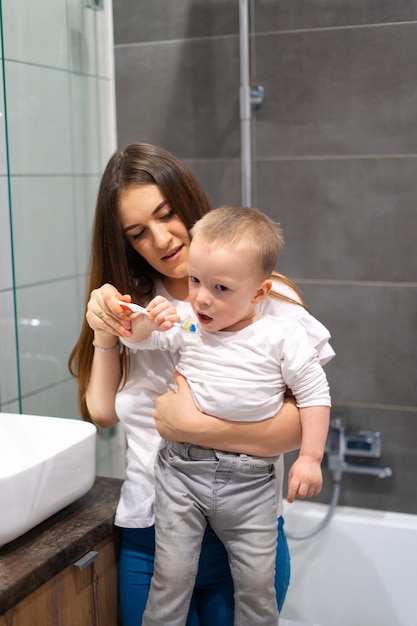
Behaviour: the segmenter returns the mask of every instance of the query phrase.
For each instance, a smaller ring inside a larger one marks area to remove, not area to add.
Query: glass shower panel
[[[8,174],[7,123],[7,115],[5,81],[5,63],[3,29],[2,8],[0,2],[0,53],[1,57],[0,70],[0,220],[0,340],[1,347],[0,358],[0,408],[7,405],[10,410],[16,411],[20,410],[19,375],[17,356],[17,342],[15,307],[15,292],[14,287],[11,224],[10,179]]]
[[[78,417],[75,384],[68,372],[67,363],[70,352],[77,338],[84,312],[85,288],[90,233],[96,193],[103,164],[115,147],[115,108],[101,107],[102,81],[110,89],[110,99],[114,98],[114,81],[112,71],[106,76],[98,75],[98,49],[111,58],[113,53],[111,1],[107,3],[105,12],[91,11],[81,0],[50,0],[22,5],[11,0],[3,0],[4,78],[8,116],[9,173],[3,172],[4,140],[2,136],[1,178],[9,181],[9,201],[13,232],[1,247],[0,300],[2,315],[4,310],[5,325],[15,331],[18,342],[12,349],[18,367],[20,386],[9,381],[3,382],[3,370],[11,368],[11,359],[2,352],[0,356],[1,411],[10,410],[11,403],[20,403],[20,411],[26,413]],[[7,266],[7,248],[14,250],[14,274]],[[5,300],[15,298],[16,315],[11,314]],[[7,219],[2,200],[0,217],[3,224]],[[6,283],[13,273],[12,285]],[[103,154],[102,144],[110,151]],[[3,227],[0,237],[5,238]]]

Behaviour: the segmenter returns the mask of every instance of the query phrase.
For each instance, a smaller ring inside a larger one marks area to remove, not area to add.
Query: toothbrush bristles
[[[185,320],[180,320],[180,322],[178,324],[182,330],[194,333],[195,331],[196,333],[197,329],[195,324],[189,321]]]

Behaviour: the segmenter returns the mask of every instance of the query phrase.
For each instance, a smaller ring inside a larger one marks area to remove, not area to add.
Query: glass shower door
[[[77,338],[85,308],[85,280],[88,263],[91,226],[100,174],[116,145],[113,66],[112,5],[106,1],[104,11],[90,10],[82,0],[46,0],[39,2],[17,3],[13,0],[2,0],[0,5],[2,30],[2,110],[0,136],[0,410],[36,414],[77,417],[76,387],[67,369],[68,356]]]

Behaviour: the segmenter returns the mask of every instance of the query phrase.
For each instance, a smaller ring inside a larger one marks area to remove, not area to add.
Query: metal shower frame
[[[239,27],[240,49],[240,90],[239,94],[240,110],[241,148],[241,200],[243,206],[252,206],[252,142],[251,131],[252,111],[263,103],[264,97],[264,88],[261,86],[251,86],[250,77],[250,39],[249,16],[249,4],[250,0],[239,0]]]

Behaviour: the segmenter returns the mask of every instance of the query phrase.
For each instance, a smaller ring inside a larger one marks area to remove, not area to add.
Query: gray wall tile
[[[415,495],[415,443],[417,439],[417,422],[415,413],[398,410],[355,408],[348,408],[333,411],[333,415],[341,418],[348,434],[353,434],[362,429],[380,431],[382,439],[382,459],[369,461],[366,463],[391,467],[393,473],[392,477],[382,479],[370,476],[345,473],[342,478],[341,485],[341,493],[339,503],[342,505],[401,512],[407,512],[417,514],[417,499]],[[327,469],[327,456],[323,463],[324,483],[322,493],[317,497],[317,501],[326,503],[330,501],[333,489],[333,476]],[[294,452],[285,456],[285,465],[288,469],[297,456]],[[351,458],[355,463],[359,460]]]
[[[338,356],[326,366],[334,405],[347,405],[351,403],[372,404],[403,407],[414,406],[417,415],[417,349],[415,339],[417,335],[417,285],[413,287],[390,286],[382,284],[344,284],[328,285],[319,281],[313,285],[301,282],[300,287],[314,315],[328,327],[332,335],[331,342]]]
[[[415,104],[417,97],[417,83],[415,79],[415,70],[417,58],[417,23],[387,27],[305,32],[291,34],[256,36],[257,81],[265,88],[266,100],[257,115],[257,156],[300,155],[325,155],[407,153],[416,153],[417,131]]]
[[[240,153],[239,100],[239,49],[237,37],[213,39],[132,46],[116,49],[115,59],[116,75],[116,101],[118,120],[118,136],[119,146],[139,140],[161,145],[185,158],[238,157]]]
[[[114,21],[114,32],[115,44],[121,44],[178,39],[236,34],[239,32],[239,0],[154,0],[150,1],[126,0],[117,0],[113,3]]]
[[[267,100],[253,117],[254,204],[282,223],[287,242],[278,267],[297,281],[312,311],[330,330],[337,357],[326,366],[333,398],[332,415],[343,415],[349,429],[369,428],[383,432],[383,463],[393,467],[394,477],[385,480],[353,475],[343,476],[341,504],[417,513],[413,469],[417,424],[417,298],[416,123],[417,0],[252,0],[251,7],[256,22],[251,26],[258,34],[252,40],[252,82],[264,84]],[[141,140],[163,145],[187,161],[204,185],[214,206],[240,201],[240,164],[238,0],[126,1],[115,3],[117,105],[119,145]],[[328,502],[332,491],[329,475],[319,501]]]
[[[417,20],[417,0],[354,0],[254,0],[255,26],[257,32],[279,30],[324,28],[351,25],[378,24],[392,22]]]
[[[416,206],[417,190],[417,158],[401,159],[396,158],[384,159],[274,160],[256,163],[259,207],[281,224],[287,238],[281,261],[281,270],[299,278],[319,278],[349,280],[415,281],[417,277],[417,248],[416,244],[417,224]]]
[[[213,207],[218,207],[225,204],[240,204],[241,188],[240,165],[240,159],[230,160],[216,159],[205,161],[187,161],[187,164],[201,182],[208,196]]]

